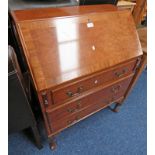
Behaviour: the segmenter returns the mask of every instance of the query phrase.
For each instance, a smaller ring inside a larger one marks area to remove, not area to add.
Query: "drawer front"
[[[108,82],[112,81],[117,80],[126,76],[132,73],[134,69],[136,61],[137,60],[133,60],[125,64],[117,66],[117,67],[105,72],[99,73],[96,75],[80,81],[76,82],[73,84],[69,84],[65,86],[62,88],[58,88],[52,91],[53,99],[54,103],[52,104],[59,104],[65,101],[65,100],[68,101],[76,96],[78,96],[82,93],[92,88],[96,87],[100,85],[106,84],[106,82]]]
[[[90,94],[78,100],[66,104],[62,106],[57,107],[47,114],[50,124],[52,124],[52,128],[56,129],[54,124],[58,124],[58,126],[63,123],[61,123],[59,125],[59,120],[60,122],[69,117],[71,117],[80,112],[86,109],[91,106],[94,107],[98,107],[98,104],[103,106],[104,107],[105,107],[114,101],[115,101],[120,98],[123,97],[131,81],[133,76],[128,76],[130,77],[126,78],[123,80],[107,87],[99,90],[92,94]]]

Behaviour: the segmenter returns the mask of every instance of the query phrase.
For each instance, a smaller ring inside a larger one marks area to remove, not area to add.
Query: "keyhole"
[[[95,80],[94,83],[97,84],[98,82],[98,80]]]

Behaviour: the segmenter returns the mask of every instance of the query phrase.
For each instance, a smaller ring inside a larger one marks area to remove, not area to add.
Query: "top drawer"
[[[102,84],[102,85],[106,83],[107,82],[114,81],[112,80],[117,80],[128,75],[132,73],[135,67],[137,60],[138,59],[135,59],[131,61],[117,66],[109,70],[102,72],[96,74],[82,79],[75,82],[72,82],[68,84],[61,86],[53,90],[52,89],[53,96],[53,100],[54,104],[58,104],[65,101],[69,100],[76,96],[77,96],[86,91],[90,89],[98,86]]]

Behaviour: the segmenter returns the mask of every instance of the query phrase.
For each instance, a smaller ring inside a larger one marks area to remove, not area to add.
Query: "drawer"
[[[71,102],[69,102],[64,105],[62,105],[48,111],[47,110],[48,115],[49,123],[50,121],[53,125],[53,122],[56,122],[70,116],[74,115],[74,114],[79,112],[90,106],[95,106],[102,103],[102,106],[105,106],[122,97],[125,93],[131,81],[133,76],[128,76],[128,77],[121,81],[116,82],[104,88],[100,88],[94,92],[89,94],[84,97]]]
[[[76,96],[78,96],[84,92],[88,90],[96,87],[100,85],[106,84],[108,82],[120,79],[132,73],[134,69],[136,62],[137,59],[135,59],[127,63],[119,65],[110,70],[95,74],[95,75],[87,77],[88,78],[83,78],[83,79],[76,82],[74,82],[70,84],[65,85],[54,90],[52,90],[53,101],[54,103],[52,104],[59,104],[65,101],[65,100],[67,101],[74,98]]]

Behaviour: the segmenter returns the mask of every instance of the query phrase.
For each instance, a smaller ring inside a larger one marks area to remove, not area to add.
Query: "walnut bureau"
[[[55,148],[55,144],[53,139],[56,134],[102,109],[108,107],[113,103],[115,103],[115,107],[111,110],[118,111],[118,107],[122,104],[124,100],[135,83],[135,80],[139,73],[138,71],[142,65],[143,55],[141,47],[133,19],[131,13],[128,11],[118,11],[116,7],[111,5],[93,5],[91,6],[87,6],[41,9],[14,11],[11,13],[13,18],[14,26],[20,45],[28,67],[29,72],[37,93],[42,111],[47,132],[50,142],[51,149]]]

